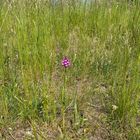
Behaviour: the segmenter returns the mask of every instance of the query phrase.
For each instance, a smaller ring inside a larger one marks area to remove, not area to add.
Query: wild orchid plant
[[[63,89],[61,94],[62,108],[62,112],[61,110],[63,119],[62,124],[63,130],[65,133],[65,113],[66,99],[66,82],[67,78],[66,69],[70,67],[71,64],[69,59],[66,57],[63,58],[61,63],[65,70],[64,77],[64,84]]]

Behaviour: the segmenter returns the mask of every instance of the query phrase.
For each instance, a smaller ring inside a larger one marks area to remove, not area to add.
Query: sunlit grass
[[[1,49],[0,54],[0,114],[0,127],[3,129],[10,125],[18,120],[29,121],[34,133],[34,139],[38,138],[35,126],[35,122],[46,123],[53,127],[57,125],[56,129],[58,129],[60,138],[65,139],[72,139],[69,131],[70,127],[73,134],[77,133],[83,128],[83,135],[81,131],[80,139],[90,139],[87,130],[94,136],[96,135],[95,130],[102,129],[94,121],[94,114],[98,113],[104,116],[100,121],[105,121],[104,127],[110,132],[109,137],[105,136],[106,139],[139,139],[139,109],[140,75],[140,11],[138,2],[100,2],[84,2],[60,2],[55,5],[45,0],[30,1],[26,0],[21,1],[17,0],[10,1],[0,0],[0,45]],[[66,70],[61,64],[61,62],[65,55],[70,59],[71,65]],[[88,114],[88,108],[90,104],[90,113]],[[94,123],[90,124],[91,118]],[[109,125],[110,127],[105,127]]]

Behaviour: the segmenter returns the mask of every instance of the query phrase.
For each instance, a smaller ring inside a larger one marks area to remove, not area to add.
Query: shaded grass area
[[[18,1],[20,0],[7,1],[1,0],[0,3],[0,67],[0,122],[1,138],[18,139],[80,139],[119,140],[139,140],[139,103],[140,81],[140,10],[138,1],[130,2],[126,1],[110,2],[93,2],[87,3],[72,1],[68,2],[60,1],[54,5],[50,2],[45,0],[39,1],[28,0]],[[65,55],[68,57],[71,63],[70,67],[66,69],[61,66],[61,61]]]

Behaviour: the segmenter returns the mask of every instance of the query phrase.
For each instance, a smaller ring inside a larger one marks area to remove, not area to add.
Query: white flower
[[[113,112],[114,111],[118,109],[118,106],[114,105],[112,105]]]

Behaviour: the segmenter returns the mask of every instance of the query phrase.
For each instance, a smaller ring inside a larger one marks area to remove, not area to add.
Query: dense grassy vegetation
[[[139,115],[140,108],[139,104],[140,98],[140,26],[140,6],[137,1],[129,2],[125,1],[115,2],[92,2],[60,1],[56,3],[52,3],[45,0],[12,0],[10,1],[0,0],[0,118],[0,126],[1,134],[0,139],[33,139],[37,140],[50,139],[62,139],[67,140],[71,139],[88,140],[106,140],[140,140]],[[68,57],[72,65],[65,69],[61,64],[64,55]]]

